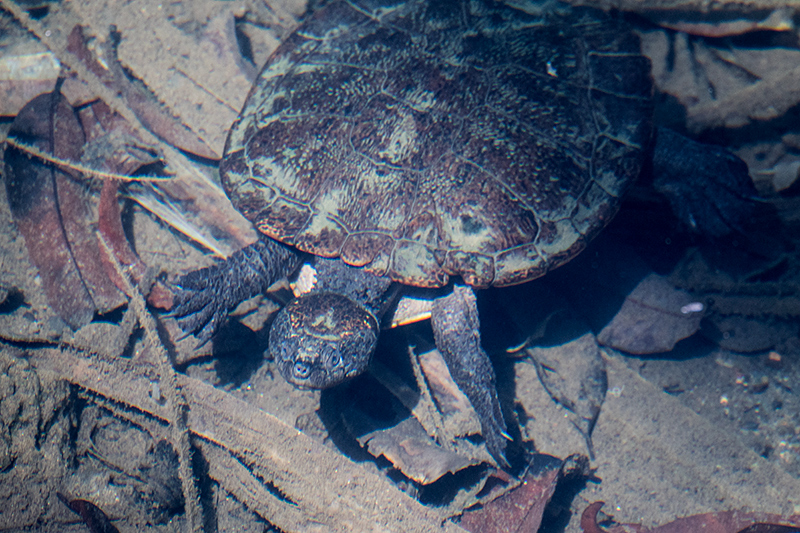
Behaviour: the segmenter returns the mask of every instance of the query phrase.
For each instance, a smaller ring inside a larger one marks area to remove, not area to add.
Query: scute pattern
[[[576,255],[616,212],[620,197],[640,171],[651,134],[651,85],[647,60],[640,55],[638,39],[617,18],[592,9],[557,7],[534,15],[492,0],[352,0],[335,2],[315,14],[277,49],[257,80],[230,135],[221,169],[223,184],[235,206],[265,234],[310,253],[335,258],[410,285],[440,287],[456,274],[475,287],[518,284],[542,275]]]

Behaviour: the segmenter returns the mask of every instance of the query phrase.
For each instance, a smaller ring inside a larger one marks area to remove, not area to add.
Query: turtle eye
[[[303,379],[307,378],[310,374],[311,369],[309,365],[301,361],[297,361],[294,366],[293,371],[294,375],[298,378]]]
[[[330,359],[329,363],[331,368],[335,368],[341,365],[342,359],[338,354],[333,354]]]

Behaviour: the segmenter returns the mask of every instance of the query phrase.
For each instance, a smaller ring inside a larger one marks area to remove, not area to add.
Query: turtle
[[[327,388],[364,373],[376,348],[382,321],[405,286],[437,290],[431,318],[435,342],[453,377],[477,411],[487,449],[500,466],[506,466],[507,426],[498,398],[493,365],[481,344],[480,323],[474,290],[515,285],[536,279],[574,258],[615,215],[626,192],[642,173],[649,173],[686,223],[720,235],[736,227],[738,218],[729,214],[753,192],[745,163],[721,148],[706,146],[653,126],[654,99],[649,60],[641,54],[639,39],[621,14],[551,2],[541,4],[484,0],[336,0],[313,12],[273,53],[254,82],[243,109],[230,130],[220,167],[220,182],[234,206],[259,230],[260,240],[214,265],[184,275],[177,280],[174,312],[183,329],[207,343],[237,304],[296,272],[302,262],[314,261],[318,280],[313,290],[281,307],[270,327],[267,350],[285,379],[299,388]],[[700,205],[702,197],[712,200],[713,209]]]

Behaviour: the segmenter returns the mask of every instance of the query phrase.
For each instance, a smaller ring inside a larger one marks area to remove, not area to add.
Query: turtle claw
[[[224,322],[228,313],[245,300],[264,291],[276,281],[292,272],[297,267],[299,260],[297,253],[283,245],[265,237],[253,244],[236,252],[226,260],[205,268],[190,272],[179,278],[172,286],[176,302],[170,315],[178,320],[179,326],[187,335],[195,335],[199,341],[198,347],[202,346],[212,339]]]
[[[481,421],[481,429],[487,449],[490,454],[500,468],[505,469],[510,469],[510,464],[506,458],[506,454],[508,442],[514,440],[508,435],[506,425],[502,416],[498,419],[493,415],[488,413],[486,408],[479,410],[479,407],[474,405]],[[494,398],[490,399],[490,403],[494,404],[497,400],[496,394],[492,390]],[[497,404],[499,408],[499,401]]]
[[[225,285],[224,281],[225,275],[224,262],[217,265],[188,273],[177,280],[172,286],[175,297],[175,303],[169,316],[176,318],[180,327],[186,333],[178,340],[182,340],[193,334],[199,341],[196,348],[202,347],[214,336],[223,322],[229,310],[228,301],[223,291],[217,290]]]

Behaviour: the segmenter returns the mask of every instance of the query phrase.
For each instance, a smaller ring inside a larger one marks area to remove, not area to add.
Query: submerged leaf
[[[75,25],[69,35],[67,49],[71,52],[108,87],[120,95],[131,110],[150,131],[178,148],[208,159],[219,159],[218,153],[165,109],[144,86],[133,81],[126,75],[115,57],[104,64],[99,61],[88,45],[82,26]],[[114,46],[105,52],[115,52]]]
[[[539,530],[544,511],[555,491],[559,480],[565,476],[589,476],[588,462],[584,456],[571,456],[564,460],[544,454],[538,454],[533,457],[521,483],[498,498],[475,508],[468,510],[463,514],[459,526],[473,533],[501,533],[534,532]]]
[[[794,515],[787,517],[773,514],[738,511],[727,511],[701,514],[679,518],[666,524],[651,529],[637,524],[628,524],[616,525],[603,530],[597,523],[597,515],[605,502],[594,502],[585,509],[581,518],[581,527],[585,533],[693,533],[702,531],[704,533],[789,533],[800,532],[800,515]]]
[[[49,303],[66,323],[76,329],[90,321],[95,311],[106,312],[125,302],[122,295],[107,277],[101,262],[99,246],[92,228],[93,224],[85,187],[65,171],[48,162],[30,156],[18,146],[26,145],[65,161],[78,161],[85,137],[80,124],[71,107],[59,93],[47,93],[39,96],[30,102],[15,119],[9,135],[17,144],[8,146],[5,152],[7,175],[6,184],[11,211],[18,228],[24,237],[31,261],[38,268]]]
[[[721,10],[713,10],[705,13],[701,13],[696,11],[668,10],[648,12],[645,16],[653,22],[661,26],[694,35],[709,37],[728,37],[756,31],[770,30],[775,31],[786,31],[794,29],[793,12],[790,8],[780,8],[771,11],[766,14],[728,12]]]
[[[690,336],[699,330],[701,320],[704,315],[705,305],[694,298],[687,292],[676,288],[667,280],[655,273],[649,273],[627,296],[622,307],[613,319],[598,335],[598,341],[604,345],[633,354],[645,354],[665,352],[672,350],[677,342]]]
[[[593,333],[587,333],[576,339],[557,346],[528,348],[527,352],[535,364],[538,376],[551,398],[569,410],[569,419],[582,435],[586,441],[590,457],[594,456],[591,435],[600,412],[607,390],[607,379],[605,364]]]
[[[77,514],[79,514],[91,533],[119,533],[119,531],[111,522],[104,512],[98,507],[89,501],[80,499],[69,499],[61,493],[56,493],[57,497],[71,510]]]
[[[341,410],[340,415],[349,431],[370,454],[376,457],[383,456],[407,477],[423,485],[433,483],[448,473],[454,473],[481,462],[479,458],[458,452],[449,442],[436,443],[417,418],[411,415],[406,404],[411,405],[419,401],[418,395],[387,368],[379,363],[374,363],[371,373],[383,387],[374,382],[370,385],[362,384],[357,393],[367,395],[367,401],[357,401],[353,395],[348,395],[347,401],[349,405]]]
[[[739,127],[753,122],[769,120],[779,117],[799,102],[800,51],[781,45],[779,39],[773,47],[735,47],[725,40],[721,40],[719,45],[714,41],[702,41],[682,33],[673,33],[661,30],[645,32],[642,37],[642,51],[652,61],[654,81],[658,90],[672,96],[686,109],[688,126],[691,131],[698,132],[721,127]]]
[[[454,473],[467,467],[478,464],[477,460],[467,458],[436,445],[430,438],[416,419],[412,418],[407,418],[395,426],[365,434],[358,439],[360,444],[365,445],[370,454],[377,457],[382,455],[406,476],[423,485],[433,483],[447,473]]]

